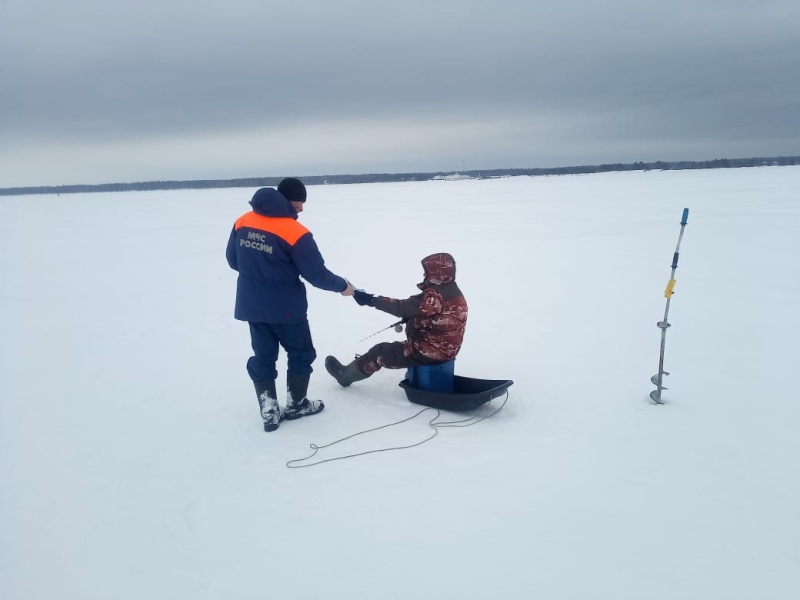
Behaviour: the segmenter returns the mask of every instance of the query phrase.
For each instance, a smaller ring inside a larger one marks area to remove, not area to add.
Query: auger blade
[[[669,375],[669,373],[665,371],[656,374],[651,377],[651,382],[658,387],[650,393],[650,397],[656,404],[663,404],[661,397],[661,391],[669,388],[662,385],[663,380],[663,376]]]
[[[660,389],[669,389],[662,385],[663,379],[660,375],[668,376],[669,372],[663,371],[660,373],[658,373],[651,377],[651,382],[655,385]]]

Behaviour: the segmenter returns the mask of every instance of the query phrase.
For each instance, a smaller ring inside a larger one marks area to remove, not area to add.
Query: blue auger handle
[[[684,226],[687,224],[688,220],[689,208],[685,208],[684,207],[682,216],[681,225]]]

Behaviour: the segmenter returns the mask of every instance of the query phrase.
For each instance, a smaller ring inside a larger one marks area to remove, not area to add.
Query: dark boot
[[[310,374],[305,374],[289,373],[287,376],[287,389],[288,397],[285,409],[283,415],[286,420],[293,420],[305,416],[316,414],[324,409],[324,403],[320,400],[309,400],[306,396],[310,379]]]
[[[276,431],[283,417],[283,413],[278,403],[277,398],[275,380],[267,380],[253,383],[256,391],[261,415],[264,421],[264,430],[268,432]]]
[[[360,381],[369,377],[369,375],[364,373],[358,366],[356,360],[345,366],[340,363],[334,356],[327,356],[325,362],[325,366],[330,375],[334,377],[341,386],[346,387],[357,381]]]

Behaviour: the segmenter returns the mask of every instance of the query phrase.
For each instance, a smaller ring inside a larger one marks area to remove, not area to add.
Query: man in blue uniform
[[[249,323],[254,355],[248,360],[247,369],[256,391],[265,431],[275,431],[283,419],[293,419],[318,413],[325,407],[321,400],[309,400],[306,396],[316,352],[313,345],[307,315],[308,306],[305,287],[300,277],[318,288],[353,296],[353,287],[348,281],[328,270],[310,231],[297,221],[297,214],[303,211],[307,195],[305,185],[297,178],[284,178],[276,189],[267,187],[257,190],[250,201],[253,210],[240,217],[235,223],[229,239],[226,255],[230,267],[238,272],[235,318]],[[276,392],[276,363],[280,346],[287,352],[287,401],[283,410],[279,405]]]

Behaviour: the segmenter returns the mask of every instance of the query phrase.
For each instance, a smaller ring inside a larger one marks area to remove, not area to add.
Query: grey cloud
[[[399,120],[478,122],[502,118],[552,121],[553,160],[584,156],[586,147],[615,148],[627,142],[633,161],[654,137],[685,142],[685,149],[724,148],[732,140],[753,139],[753,150],[774,144],[775,152],[785,152],[800,136],[800,124],[795,106],[800,105],[800,82],[794,74],[800,57],[800,4],[792,0],[751,3],[715,0],[645,3],[628,0],[611,4],[596,2],[408,2],[391,6],[369,2],[308,2],[278,7],[241,0],[217,4],[98,1],[71,3],[7,0],[0,9],[0,148],[12,153],[17,143],[46,139],[78,143],[109,143],[179,136],[206,136],[356,119],[387,123]],[[358,171],[363,158],[353,155],[348,172]],[[504,147],[514,150],[525,144],[509,137]],[[569,121],[582,124],[584,142]],[[485,147],[473,150],[493,163]],[[498,150],[497,160],[510,160],[510,155]],[[519,155],[517,164],[537,156]]]

